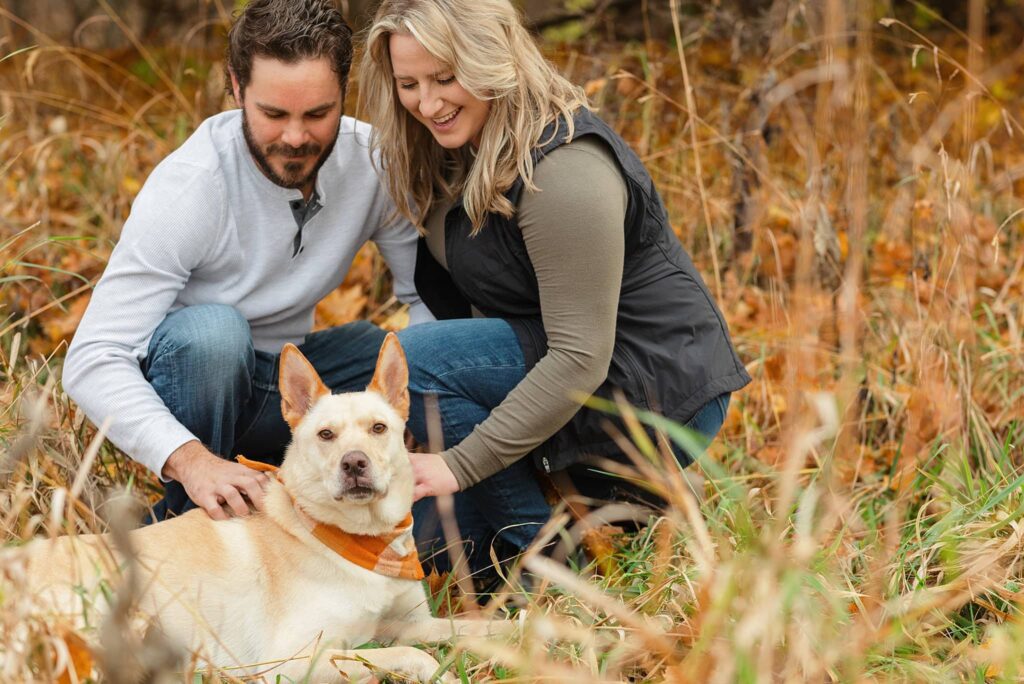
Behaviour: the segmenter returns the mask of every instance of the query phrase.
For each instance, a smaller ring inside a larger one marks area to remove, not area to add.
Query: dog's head
[[[409,409],[408,372],[405,356],[396,336],[390,332],[381,347],[374,376],[366,391],[332,395],[312,366],[294,345],[286,345],[281,354],[279,382],[283,416],[292,429],[292,441],[287,451],[281,474],[289,493],[314,518],[354,533],[374,534],[389,530],[407,515],[411,507],[413,486],[412,471],[404,441],[404,428]]]

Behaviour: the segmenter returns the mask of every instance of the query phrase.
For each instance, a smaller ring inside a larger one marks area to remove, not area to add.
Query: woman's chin
[[[469,141],[463,136],[452,135],[447,133],[440,133],[432,131],[434,139],[438,144],[446,149],[458,149],[464,146]]]

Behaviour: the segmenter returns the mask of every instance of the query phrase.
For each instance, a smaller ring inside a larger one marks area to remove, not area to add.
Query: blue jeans
[[[428,445],[428,421],[439,421],[443,449],[456,445],[472,432],[526,375],[525,361],[516,335],[506,321],[494,318],[480,318],[423,323],[398,333],[409,364],[411,401],[409,427],[418,442]],[[505,469],[454,495],[455,517],[472,573],[489,567],[492,547],[500,559],[512,557],[528,547],[552,511],[538,482],[531,458],[527,456]],[[422,557],[441,571],[451,569],[434,498],[427,498],[414,503],[414,530]],[[721,427],[730,395],[724,394],[702,407],[687,425],[711,440]],[[424,399],[429,395],[436,396],[437,417],[432,417]],[[606,485],[607,498],[613,498],[617,493]],[[596,494],[588,481],[587,496]]]
[[[254,460],[280,464],[291,433],[281,414],[281,399],[278,389],[278,355],[255,349],[247,320],[231,306],[210,304],[186,307],[168,315],[155,331],[140,368],[172,414],[215,454],[229,459],[240,453]],[[366,322],[357,322],[307,335],[299,348],[317,370],[325,384],[335,392],[362,390],[371,380],[385,332]],[[165,498],[153,508],[156,521],[195,507],[179,482],[172,481],[165,484]]]

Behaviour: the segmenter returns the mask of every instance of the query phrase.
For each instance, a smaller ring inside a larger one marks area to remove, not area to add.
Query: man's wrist
[[[182,445],[176,449],[170,455],[163,466],[161,474],[163,478],[174,480],[181,482],[183,474],[194,461],[198,458],[200,458],[204,449],[198,440],[192,440]]]

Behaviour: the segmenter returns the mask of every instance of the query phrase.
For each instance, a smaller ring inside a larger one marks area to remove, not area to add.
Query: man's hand
[[[167,460],[162,471],[163,476],[180,482],[193,502],[205,511],[214,520],[228,519],[232,513],[237,516],[247,516],[251,511],[246,499],[258,510],[263,510],[263,488],[268,482],[267,475],[237,463],[220,458],[205,448],[197,441],[191,441],[176,449]]]
[[[459,486],[453,473],[438,453],[409,453],[414,473],[414,501],[425,497],[446,494],[452,494],[459,491]]]

